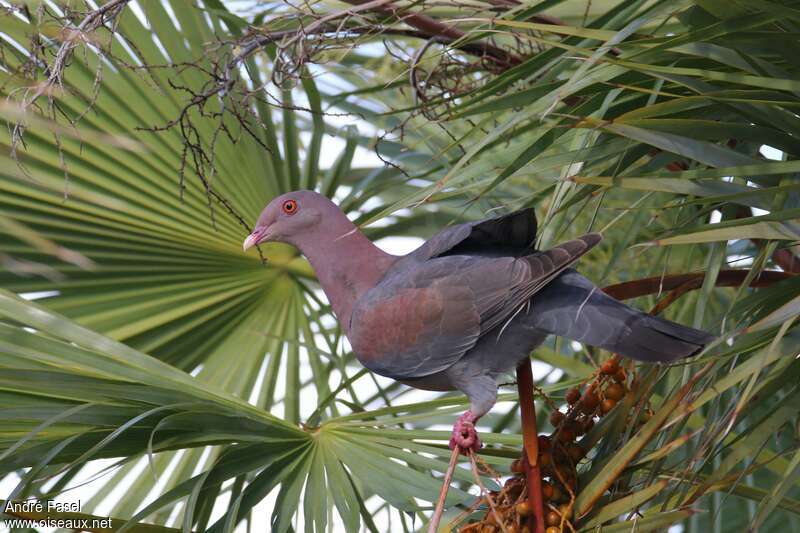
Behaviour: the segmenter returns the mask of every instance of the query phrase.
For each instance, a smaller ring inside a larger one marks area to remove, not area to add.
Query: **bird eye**
[[[289,214],[294,214],[297,210],[297,202],[294,200],[288,200],[283,203],[282,209],[284,213]]]

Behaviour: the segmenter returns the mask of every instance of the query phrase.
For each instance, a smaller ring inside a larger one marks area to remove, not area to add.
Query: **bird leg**
[[[479,451],[482,445],[475,427],[475,423],[479,417],[474,414],[470,409],[459,417],[454,426],[451,438],[449,444],[450,449],[454,449],[457,445],[463,453],[466,454]]]

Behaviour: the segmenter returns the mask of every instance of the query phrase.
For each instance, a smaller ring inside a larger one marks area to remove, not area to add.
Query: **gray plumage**
[[[495,403],[497,378],[512,369],[551,333],[646,362],[670,362],[697,353],[712,337],[704,332],[640,312],[608,296],[586,278],[569,267],[601,240],[599,234],[589,234],[541,252],[533,249],[537,224],[532,208],[497,218],[454,226],[441,231],[415,251],[395,263],[377,285],[357,300],[351,319],[349,336],[359,360],[370,370],[420,388],[439,390],[460,389],[471,398],[471,412],[480,417]]]
[[[571,266],[602,239],[599,234],[589,234],[543,251],[533,249],[537,229],[533,209],[526,209],[499,217],[445,228],[407,256],[397,257],[378,250],[330,200],[310,191],[296,191],[278,197],[264,210],[253,233],[245,242],[245,248],[267,240],[278,240],[296,245],[309,258],[359,361],[372,371],[422,389],[463,391],[471,400],[471,408],[457,424],[453,435],[460,446],[478,448],[473,422],[488,411],[496,400],[496,378],[509,372],[551,333],[642,361],[665,363],[695,354],[714,338],[707,333],[643,313],[609,297]]]

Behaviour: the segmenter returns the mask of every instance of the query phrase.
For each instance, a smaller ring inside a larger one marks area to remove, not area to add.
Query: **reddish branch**
[[[679,289],[683,291],[693,290],[701,287],[705,278],[705,272],[649,277],[604,287],[603,291],[618,300],[622,300]],[[744,282],[749,271],[745,270],[720,270],[716,282],[716,287],[737,287]],[[770,285],[793,276],[791,273],[775,271],[764,271],[749,285],[753,287],[761,287]]]
[[[541,484],[541,472],[538,460],[538,435],[535,412],[533,379],[530,359],[526,358],[516,367],[517,382],[520,405],[524,453],[524,466],[526,470],[526,476],[528,500],[534,514],[533,533],[545,533],[544,507]]]

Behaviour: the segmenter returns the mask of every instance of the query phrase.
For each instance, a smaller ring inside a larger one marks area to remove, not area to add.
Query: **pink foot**
[[[457,444],[462,453],[466,454],[470,451],[475,452],[479,451],[482,445],[474,425],[478,418],[471,411],[467,411],[459,417],[453,428],[453,432],[449,444],[450,449],[454,449]]]

